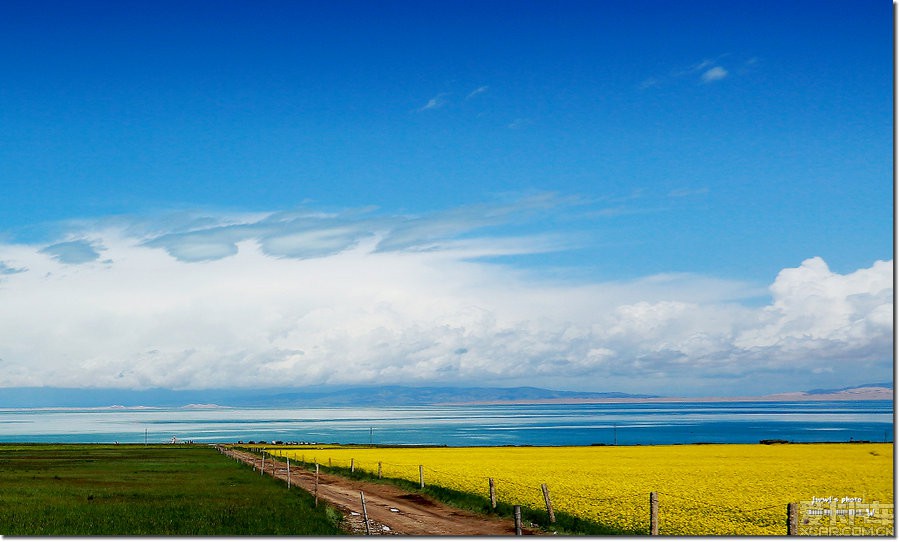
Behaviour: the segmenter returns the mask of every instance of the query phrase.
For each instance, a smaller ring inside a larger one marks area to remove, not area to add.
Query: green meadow
[[[323,505],[316,509],[309,494],[253,472],[250,468],[227,458],[208,446],[172,445],[26,445],[0,444],[0,535],[34,536],[146,535],[150,536],[327,535],[343,534],[339,527],[340,513]]]

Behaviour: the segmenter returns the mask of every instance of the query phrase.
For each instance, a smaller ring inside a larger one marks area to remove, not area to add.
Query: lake
[[[547,405],[490,405],[377,408],[136,408],[60,409],[0,409],[0,442],[42,442],[153,443],[191,440],[195,442],[280,441],[468,446],[489,445],[547,445],[725,443],[754,443],[764,439],[781,439],[799,442],[893,441],[893,401],[847,402],[714,402]]]

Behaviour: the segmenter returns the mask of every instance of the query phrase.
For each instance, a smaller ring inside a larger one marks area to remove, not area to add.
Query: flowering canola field
[[[381,461],[383,476],[419,481],[419,465],[423,465],[425,483],[488,497],[488,477],[495,480],[497,501],[543,509],[542,483],[548,484],[554,509],[633,533],[649,532],[649,492],[658,492],[660,534],[683,535],[785,535],[786,504],[824,496],[859,497],[865,502],[893,503],[893,444],[861,443],[856,444],[708,445],[583,447],[390,448],[365,448],[318,446],[267,449],[270,454],[326,465],[349,467],[352,458],[355,468],[375,473]]]

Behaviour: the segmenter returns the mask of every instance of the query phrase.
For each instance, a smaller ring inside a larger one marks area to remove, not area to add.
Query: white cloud
[[[661,85],[660,79],[656,77],[648,77],[642,81],[639,85],[639,89],[644,90],[651,88],[658,87]]]
[[[466,97],[467,100],[471,99],[477,96],[486,92],[489,88],[488,86],[480,86],[469,93]]]
[[[673,198],[683,198],[688,197],[708,194],[710,190],[706,187],[696,188],[689,188],[685,187],[672,190],[668,193],[668,197]]]
[[[888,378],[892,364],[892,260],[844,275],[833,273],[819,257],[782,271],[770,286],[771,303],[761,307],[744,301],[760,296],[756,285],[686,274],[659,275],[626,281],[567,284],[540,278],[516,269],[471,259],[487,255],[533,253],[552,249],[551,239],[474,235],[484,224],[514,216],[516,205],[463,209],[409,222],[363,215],[353,218],[305,213],[267,214],[241,220],[211,220],[189,231],[135,235],[138,228],[105,225],[76,233],[103,245],[103,258],[72,265],[32,244],[0,244],[0,261],[15,272],[0,275],[0,386],[36,385],[194,388],[384,382],[410,384],[440,382],[554,386],[563,388],[659,392],[780,391]],[[494,215],[484,223],[474,218]]]
[[[526,118],[517,118],[510,123],[506,126],[510,129],[516,130],[521,129],[533,124],[533,120]]]
[[[440,93],[427,101],[425,104],[416,110],[418,112],[422,112],[430,110],[438,109],[446,105],[447,102],[446,97],[449,93]]]
[[[716,67],[719,63],[720,60],[729,56],[728,54],[722,54],[712,59],[707,58],[688,67],[673,70],[672,75],[676,77],[686,77],[684,76],[693,77],[696,73],[705,72]]]
[[[781,271],[771,287],[773,303],[759,314],[759,325],[742,333],[736,340],[737,345],[749,348],[776,348],[780,350],[815,350],[823,345],[831,345],[828,357],[855,357],[855,352],[891,345],[893,324],[893,262],[878,261],[870,268],[845,275],[834,274],[820,257],[805,260],[800,267]]]
[[[699,79],[702,83],[712,83],[729,77],[732,73],[722,65],[722,60],[730,57],[730,54],[722,54],[712,59],[705,59],[686,67],[682,67],[671,70],[668,74],[648,77],[643,80],[637,87],[641,90],[660,87],[678,81],[686,81]],[[744,75],[758,63],[758,59],[753,57],[740,64],[735,73],[739,75]],[[737,61],[731,59],[732,64]]]
[[[708,83],[724,79],[728,76],[728,71],[720,66],[716,66],[707,70],[702,74],[701,79],[703,82]]]

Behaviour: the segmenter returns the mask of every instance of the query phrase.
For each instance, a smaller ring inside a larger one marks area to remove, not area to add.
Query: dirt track
[[[515,535],[514,521],[488,517],[454,508],[416,493],[410,493],[390,484],[381,484],[352,480],[338,476],[319,473],[318,498],[338,508],[344,515],[346,524],[354,534],[366,534],[366,527],[363,520],[360,492],[364,492],[370,534],[397,535],[447,535],[466,536],[489,535]],[[299,467],[291,466],[290,475],[291,483],[313,494],[315,483],[315,473]],[[288,475],[286,463],[267,457],[265,461],[264,473],[287,482]],[[252,454],[221,447],[220,452],[259,468],[260,457]],[[533,529],[523,529],[523,534],[539,534]]]

